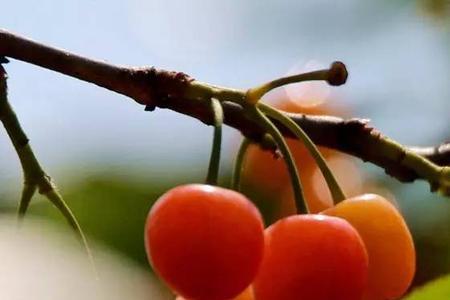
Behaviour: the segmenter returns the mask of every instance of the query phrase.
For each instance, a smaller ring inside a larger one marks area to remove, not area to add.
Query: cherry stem
[[[288,117],[281,112],[275,109],[270,106],[263,103],[258,103],[258,107],[262,110],[261,111],[270,117],[278,121],[286,127],[302,142],[316,162],[323,175],[325,179],[332,196],[334,203],[336,204],[346,199],[347,198],[328,165],[326,161],[314,143],[304,131],[301,127]]]
[[[231,186],[233,190],[240,191],[241,187],[241,177],[244,165],[244,161],[245,155],[249,146],[251,143],[249,139],[245,137],[244,137],[239,148],[236,158],[232,177],[232,181]]]
[[[297,83],[307,81],[327,81],[331,85],[337,86],[345,83],[348,75],[345,65],[341,62],[334,62],[329,69],[318,70],[310,72],[279,78],[266,83],[254,88],[252,88],[247,91],[246,100],[249,103],[255,104],[261,99],[263,95],[276,88],[289,84],[293,83]]]
[[[283,136],[276,126],[272,122],[269,118],[268,118],[255,106],[250,106],[250,112],[254,115],[256,119],[265,129],[273,138],[279,149],[287,165],[291,180],[295,201],[297,211],[299,214],[304,213],[308,213],[309,211],[307,204],[305,201],[302,186],[297,168],[293,157],[285,140]]]
[[[220,162],[221,150],[222,135],[223,113],[223,109],[221,105],[220,101],[215,98],[211,98],[211,108],[213,112],[213,119],[214,117],[213,126],[214,126],[213,141],[208,171],[206,179],[206,184],[217,185]]]

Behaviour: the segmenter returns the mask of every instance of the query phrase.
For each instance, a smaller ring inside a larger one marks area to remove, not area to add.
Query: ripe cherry
[[[368,262],[365,246],[356,230],[346,221],[340,218],[318,215],[295,215],[280,220],[268,227],[265,232],[265,245],[263,263],[253,284],[255,299],[262,300],[285,300],[306,299],[323,300],[328,299],[341,300],[360,300],[366,286]]]
[[[396,299],[403,295],[410,285],[415,273],[415,251],[413,241],[407,226],[402,216],[392,204],[381,196],[372,194],[367,194],[344,200],[335,206],[323,212],[323,214],[335,216],[345,219],[357,230],[363,240],[367,250],[369,259],[369,269],[368,286],[364,296],[364,300]]]
[[[178,294],[187,299],[198,300],[223,300],[235,297],[249,286],[256,274],[262,259],[264,244],[264,228],[261,216],[257,208],[243,195],[234,191],[209,185],[192,184],[175,187],[160,197],[154,205],[148,215],[145,231],[145,242],[148,257],[156,273]]]

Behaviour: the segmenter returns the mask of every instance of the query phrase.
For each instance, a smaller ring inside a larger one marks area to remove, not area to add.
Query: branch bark
[[[92,83],[132,98],[138,103],[146,106],[146,110],[152,110],[157,107],[172,110],[195,118],[209,125],[213,125],[213,117],[210,110],[209,99],[213,97],[221,100],[224,112],[224,123],[242,132],[245,136],[267,148],[273,148],[274,144],[267,136],[263,128],[249,117],[242,106],[237,103],[245,97],[245,91],[211,85],[194,80],[184,73],[159,70],[153,67],[136,68],[118,66],[90,59],[62,50],[44,45],[4,30],[0,30],[0,55],[26,62]],[[360,119],[352,119],[346,120],[334,117],[312,116],[297,114],[288,114],[295,122],[300,125],[316,144],[341,151],[377,165],[385,169],[386,173],[404,182],[410,182],[416,179],[426,179],[430,181],[425,172],[408,158],[411,154],[417,158],[417,155],[441,166],[450,166],[450,143],[429,147],[405,147],[384,136],[378,131],[368,125],[368,120]],[[288,129],[275,122],[284,135],[292,136]]]

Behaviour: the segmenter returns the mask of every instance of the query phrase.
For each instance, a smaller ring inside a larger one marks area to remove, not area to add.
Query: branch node
[[[55,190],[56,189],[55,184],[54,184],[52,179],[49,175],[45,174],[44,174],[42,178],[39,181],[38,186],[38,190],[39,194],[44,195],[48,194],[50,192]]]
[[[164,99],[173,97],[174,98],[178,98],[183,96],[187,87],[189,83],[193,81],[194,79],[188,75],[182,72],[179,72],[163,70],[152,67],[153,68],[148,69],[147,75],[148,83],[150,88],[150,92],[155,103],[143,103],[146,105],[155,107]]]

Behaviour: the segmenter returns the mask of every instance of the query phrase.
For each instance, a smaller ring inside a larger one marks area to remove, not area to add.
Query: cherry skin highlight
[[[263,262],[256,278],[253,283],[255,299],[260,300],[290,300],[303,299],[326,300],[360,300],[366,287],[368,267],[368,260],[365,247],[358,233],[348,222],[341,218],[317,215],[295,215],[280,220],[273,224],[265,230],[265,245]]]
[[[234,191],[214,186],[197,184],[190,184],[173,188],[160,197],[149,212],[145,229],[145,241],[148,258],[156,273],[179,295],[187,299],[198,300],[222,300],[231,299],[245,290],[253,280],[261,264],[264,246],[264,228],[261,216],[254,204],[241,194]]]

